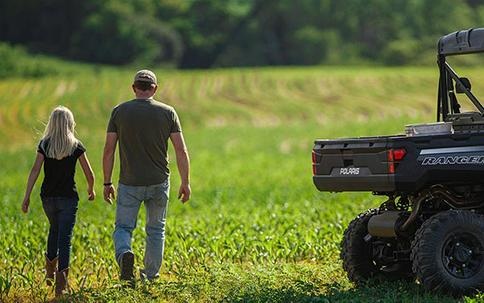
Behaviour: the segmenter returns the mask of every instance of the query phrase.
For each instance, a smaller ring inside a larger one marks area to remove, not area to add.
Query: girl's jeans
[[[142,202],[144,202],[146,213],[146,224],[145,228],[146,234],[146,243],[144,261],[144,272],[148,279],[152,279],[156,278],[160,269],[162,261],[164,248],[166,215],[169,192],[169,179],[163,183],[149,186],[128,186],[120,183],[118,189],[118,194],[117,198],[115,230],[113,235],[115,248],[116,259],[119,263],[122,255],[126,252],[131,251],[131,246],[132,232],[136,226],[139,210]]]
[[[42,198],[42,203],[44,211],[48,218],[50,226],[47,244],[47,259],[52,260],[58,256],[58,270],[61,271],[69,267],[72,232],[75,224],[78,207],[78,200],[74,198],[54,197],[50,197],[48,198]]]

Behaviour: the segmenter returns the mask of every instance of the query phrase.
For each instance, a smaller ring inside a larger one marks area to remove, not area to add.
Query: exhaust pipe
[[[402,211],[386,211],[381,214],[372,216],[368,223],[368,232],[371,236],[389,238],[397,238],[397,232],[398,228],[401,224],[400,220]]]

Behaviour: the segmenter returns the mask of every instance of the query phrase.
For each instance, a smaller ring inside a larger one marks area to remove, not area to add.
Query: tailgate
[[[365,191],[386,192],[395,191],[394,173],[390,173],[388,156],[389,144],[388,137],[373,137],[371,138],[348,139],[332,140],[317,140],[313,149],[313,181],[317,188],[322,191]]]

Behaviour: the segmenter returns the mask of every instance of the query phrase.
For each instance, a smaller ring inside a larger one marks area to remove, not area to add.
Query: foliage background
[[[282,0],[129,0],[125,1],[109,0],[42,0],[1,0],[0,5],[0,39],[14,45],[23,44],[33,53],[45,53],[69,59],[107,64],[142,64],[152,66],[171,66],[183,68],[203,68],[233,66],[293,65],[374,63],[394,65],[432,63],[437,37],[454,31],[472,27],[478,27],[484,23],[484,2],[477,0],[454,1],[450,0]]]

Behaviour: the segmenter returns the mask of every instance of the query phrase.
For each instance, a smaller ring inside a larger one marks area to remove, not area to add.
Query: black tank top
[[[48,141],[41,140],[38,146],[37,152],[41,153],[44,157],[44,178],[41,189],[41,198],[62,197],[79,199],[74,178],[77,160],[86,150],[83,145],[79,142],[71,155],[60,160],[49,158],[46,152],[49,143]]]

